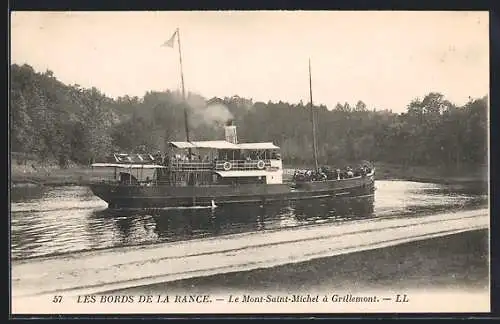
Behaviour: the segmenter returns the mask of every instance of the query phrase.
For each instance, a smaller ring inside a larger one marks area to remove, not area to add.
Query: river
[[[453,186],[403,181],[376,181],[375,196],[356,198],[348,198],[340,200],[316,200],[277,205],[259,206],[254,205],[218,207],[214,209],[168,209],[153,211],[130,211],[108,210],[105,202],[94,196],[88,188],[77,186],[12,188],[10,193],[11,199],[11,250],[13,259],[23,259],[41,256],[64,254],[79,251],[104,249],[114,247],[180,241],[247,232],[258,232],[263,230],[302,226],[328,222],[349,222],[358,219],[376,218],[415,217],[439,212],[483,207],[487,206],[487,195],[466,186]]]

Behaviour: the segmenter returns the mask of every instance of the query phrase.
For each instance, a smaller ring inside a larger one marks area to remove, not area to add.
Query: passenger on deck
[[[352,178],[354,175],[354,174],[351,167],[349,166],[346,168],[347,172],[347,176],[348,178]]]
[[[161,151],[157,151],[155,155],[153,157],[155,161],[155,162],[160,163],[161,163],[162,159],[162,156]]]

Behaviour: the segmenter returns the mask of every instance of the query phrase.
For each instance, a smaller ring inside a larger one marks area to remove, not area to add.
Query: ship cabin
[[[279,147],[270,142],[252,143],[232,143],[226,140],[218,141],[170,142],[169,147],[164,164],[168,169],[162,170],[163,176],[160,176],[160,181],[167,182],[172,185],[226,185],[251,184],[281,184],[283,171]]]

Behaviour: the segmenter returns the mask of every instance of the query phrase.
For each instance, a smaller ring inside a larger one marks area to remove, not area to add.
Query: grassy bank
[[[411,166],[405,167],[398,164],[376,164],[376,180],[404,180],[422,182],[429,182],[447,184],[458,184],[479,183],[486,184],[488,180],[486,168],[481,168],[469,169],[465,168],[457,170],[441,167],[417,166]],[[63,169],[56,167],[39,167],[12,165],[11,170],[11,181],[15,185],[85,185],[93,181],[111,177],[113,173],[112,169],[97,168],[93,170],[89,167],[74,166],[69,168]],[[297,166],[285,166],[285,168],[297,168]]]
[[[376,164],[376,179],[381,180],[403,180],[421,182],[429,182],[446,184],[488,182],[487,167],[464,167],[459,169],[439,166],[434,167],[428,166],[405,166],[393,164]]]
[[[38,167],[34,168],[30,167],[26,167],[12,166],[11,171],[11,184],[20,186],[25,185],[45,185],[49,186],[70,185],[86,185],[93,181],[114,176],[112,169],[97,168],[93,169],[89,167],[81,167],[77,166],[64,169],[56,167]]]

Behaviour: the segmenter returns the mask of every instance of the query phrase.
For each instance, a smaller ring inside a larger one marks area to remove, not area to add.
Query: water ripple
[[[442,185],[400,181],[377,181],[375,197],[371,196],[336,200],[323,199],[312,201],[294,202],[284,205],[272,205],[260,206],[254,205],[224,206],[213,209],[167,209],[151,211],[135,210],[107,210],[106,203],[94,196],[87,187],[30,188],[30,192],[22,191],[13,192],[11,203],[11,249],[13,258],[18,259],[68,253],[85,250],[95,250],[120,246],[150,244],[161,242],[185,240],[246,232],[255,232],[271,229],[287,228],[322,223],[360,222],[364,219],[402,217],[415,217],[428,213],[484,206],[487,200],[486,196],[469,193],[463,190],[456,192]]]

